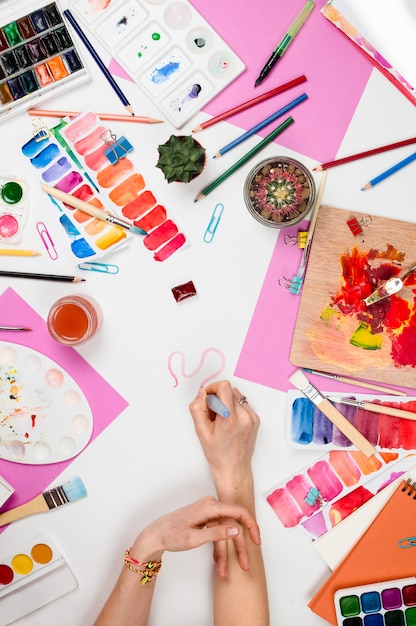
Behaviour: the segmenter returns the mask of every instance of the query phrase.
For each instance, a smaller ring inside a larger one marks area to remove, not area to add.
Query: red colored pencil
[[[301,75],[301,76],[258,96],[250,100],[224,112],[202,123],[191,131],[193,132],[197,132],[208,127],[233,115],[270,98],[302,83],[307,80],[305,75]]]
[[[347,163],[363,158],[378,154],[383,152],[402,147],[412,144],[416,143],[416,137],[415,137],[372,149],[352,155],[348,156],[332,161],[319,165],[312,170],[316,171],[325,170],[335,166]]]

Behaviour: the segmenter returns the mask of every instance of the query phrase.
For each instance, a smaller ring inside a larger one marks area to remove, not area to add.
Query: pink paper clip
[[[49,256],[53,260],[57,260],[58,256],[58,253],[54,245],[54,243],[48,230],[46,226],[43,222],[38,222],[36,225],[36,229]]]

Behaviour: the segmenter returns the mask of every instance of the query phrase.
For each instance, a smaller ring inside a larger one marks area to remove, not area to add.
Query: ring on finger
[[[242,396],[238,399],[238,403],[241,405],[245,404],[243,403],[248,403],[248,401],[246,397],[246,396],[242,395],[244,396]]]

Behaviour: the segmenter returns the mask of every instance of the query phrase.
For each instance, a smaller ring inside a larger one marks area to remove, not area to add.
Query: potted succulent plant
[[[206,160],[206,151],[204,147],[190,135],[172,135],[165,143],[158,146],[159,158],[155,166],[161,169],[168,183],[177,182],[181,182],[188,183],[198,176],[204,168]]]

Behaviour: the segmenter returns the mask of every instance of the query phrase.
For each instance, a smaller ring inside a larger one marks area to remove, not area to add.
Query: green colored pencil
[[[294,118],[289,117],[281,124],[234,164],[203,189],[200,192],[194,200],[195,203],[205,197],[243,165],[260,151],[289,126],[294,122]]]

